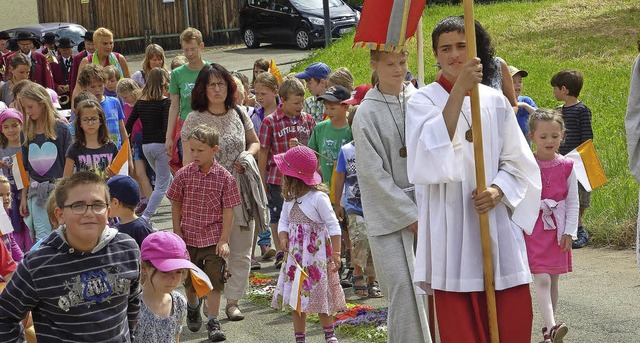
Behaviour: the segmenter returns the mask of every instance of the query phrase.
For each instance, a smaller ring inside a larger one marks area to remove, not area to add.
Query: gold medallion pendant
[[[400,157],[405,158],[407,157],[407,150],[405,146],[403,146],[399,149],[399,153]]]
[[[473,142],[473,134],[471,129],[470,129],[465,132],[465,139],[469,142]]]

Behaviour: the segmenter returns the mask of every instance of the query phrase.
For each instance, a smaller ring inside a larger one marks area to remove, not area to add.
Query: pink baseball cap
[[[6,108],[2,110],[0,110],[0,124],[2,124],[5,120],[10,119],[12,118],[17,120],[21,123],[23,123],[23,116],[21,112],[14,108]]]
[[[285,153],[279,154],[274,156],[274,160],[279,170],[285,175],[297,178],[301,180],[311,187],[319,184],[322,182],[322,178],[317,172],[318,161],[313,150],[305,146],[297,146],[290,149]]]
[[[372,87],[371,85],[367,84],[364,84],[357,86],[353,95],[350,99],[342,101],[341,104],[352,105],[359,105],[361,101],[362,101],[366,94]]]
[[[57,93],[52,89],[48,88],[46,88],[46,89],[49,94],[52,101],[53,105],[55,109],[60,109],[62,108],[59,102],[59,98]]]
[[[149,261],[153,264],[155,268],[163,272],[168,272],[179,269],[200,269],[190,261],[190,256],[187,250],[185,242],[177,235],[171,232],[163,231],[158,231],[147,236],[142,243],[141,248],[141,259],[144,261]]]

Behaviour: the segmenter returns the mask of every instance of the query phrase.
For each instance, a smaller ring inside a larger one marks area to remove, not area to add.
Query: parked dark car
[[[314,45],[325,43],[324,27],[323,0],[248,0],[240,11],[240,26],[245,44],[250,48],[257,48],[262,43],[272,43],[293,44],[301,49],[307,49]],[[329,0],[332,39],[338,39],[343,35],[355,30],[360,17],[360,12],[350,7],[341,0]]]
[[[87,30],[81,25],[73,23],[63,22],[57,22],[53,23],[45,23],[35,24],[31,26],[17,27],[6,30],[9,34],[12,37],[16,36],[18,32],[23,31],[31,32],[42,40],[45,34],[49,32],[54,32],[56,35],[56,39],[63,37],[67,37],[73,41],[75,45],[73,51],[74,54],[78,52],[78,45],[84,42],[84,35]]]

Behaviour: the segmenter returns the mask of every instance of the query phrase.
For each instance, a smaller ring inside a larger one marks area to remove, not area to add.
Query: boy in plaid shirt
[[[207,295],[208,318],[207,327],[209,339],[214,342],[227,339],[216,316],[219,312],[221,293],[224,289],[223,269],[226,264],[225,259],[229,254],[228,244],[234,217],[233,207],[242,204],[237,185],[233,176],[214,159],[219,149],[219,134],[214,128],[201,124],[186,139],[189,143],[193,162],[182,168],[177,172],[167,194],[172,204],[173,231],[184,239],[192,262],[204,271],[210,279],[214,289]],[[202,301],[197,295],[189,277],[185,283],[186,294],[188,299],[187,324],[191,332],[197,332],[202,325],[201,310]]]
[[[309,114],[302,111],[305,93],[304,85],[297,78],[287,77],[280,86],[279,91],[281,103],[275,112],[264,119],[259,133],[260,151],[258,162],[262,181],[267,192],[268,204],[270,211],[270,227],[272,232],[277,232],[278,224],[283,203],[282,190],[282,183],[283,175],[277,168],[273,159],[274,155],[286,152],[289,148],[299,145],[307,145],[316,124],[314,118]],[[277,250],[275,265],[279,269],[284,257],[278,239],[273,239]]]

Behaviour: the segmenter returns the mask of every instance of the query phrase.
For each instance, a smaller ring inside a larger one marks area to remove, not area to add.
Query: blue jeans
[[[258,239],[259,237],[257,244],[260,246],[270,246],[271,244],[271,233],[270,229],[267,229],[265,232],[258,234]]]
[[[46,207],[37,204],[37,197],[32,197],[27,199],[27,206],[29,215],[24,218],[25,222],[30,229],[31,237],[33,242],[36,242],[45,238],[51,233],[52,229],[52,225],[49,219],[47,212]]]
[[[172,177],[169,165],[169,157],[166,153],[164,147],[164,143],[151,143],[142,145],[144,154],[149,164],[156,174],[156,178],[155,187],[143,215],[148,218],[151,218],[156,212],[162,200],[166,194],[172,181]]]

